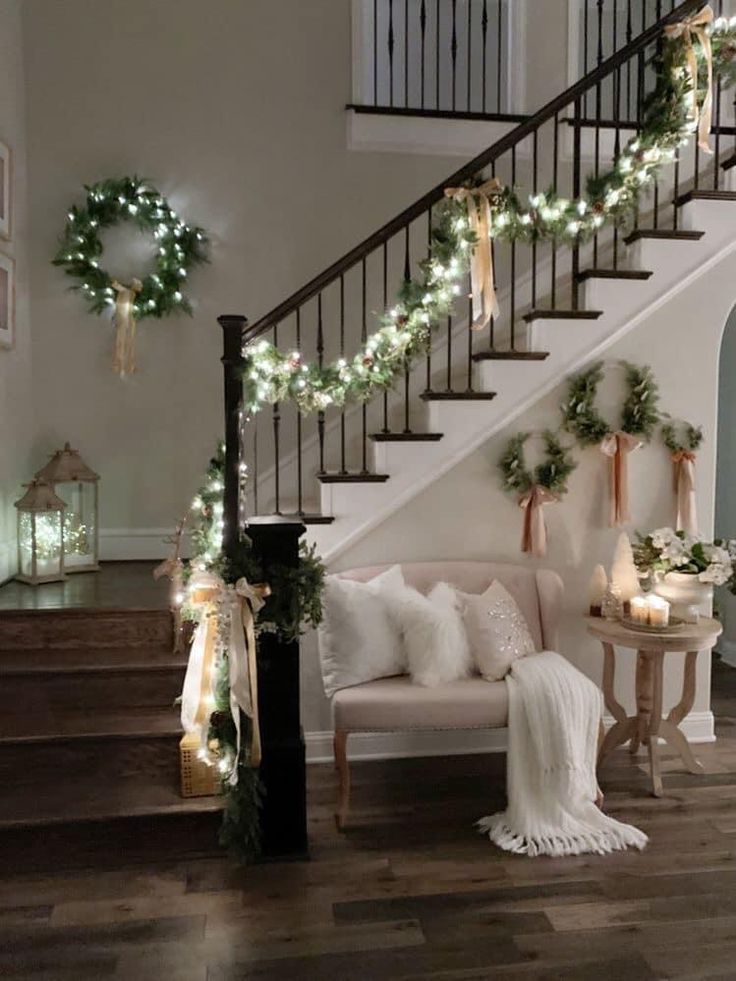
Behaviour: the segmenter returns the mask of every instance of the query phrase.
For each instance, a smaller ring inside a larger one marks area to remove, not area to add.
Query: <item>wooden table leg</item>
[[[637,717],[629,718],[624,708],[617,700],[614,692],[615,670],[615,650],[612,644],[607,642],[602,642],[604,654],[604,661],[602,685],[605,704],[608,710],[616,721],[603,739],[599,741],[598,760],[599,765],[613,749],[630,739],[634,735]]]
[[[696,665],[698,652],[687,652],[685,661],[683,677],[683,687],[681,699],[662,723],[660,732],[670,747],[678,752],[689,772],[696,774],[702,774],[704,769],[701,763],[696,759],[686,738],[679,727],[679,723],[689,714],[694,703],[696,687]]]
[[[630,753],[635,754],[641,744],[647,745],[648,739],[648,733],[652,710],[653,700],[653,666],[652,655],[648,652],[638,650],[637,655],[635,685],[637,712],[637,725],[630,746]]]
[[[659,797],[663,796],[663,789],[660,768],[658,737],[662,720],[663,668],[664,652],[658,651],[649,655],[652,661],[652,694],[651,711],[647,736],[652,782],[652,791],[654,796]]]

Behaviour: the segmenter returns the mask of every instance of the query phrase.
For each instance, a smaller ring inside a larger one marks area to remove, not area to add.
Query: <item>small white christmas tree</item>
[[[600,615],[601,607],[608,585],[608,578],[603,566],[599,564],[595,568],[589,584],[589,607],[592,615]]]
[[[627,532],[622,532],[618,539],[614,555],[611,573],[611,581],[620,591],[622,601],[627,602],[640,593],[639,582],[630,540]]]

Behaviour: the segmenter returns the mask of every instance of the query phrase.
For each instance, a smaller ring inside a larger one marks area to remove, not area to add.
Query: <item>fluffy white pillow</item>
[[[500,582],[494,580],[483,595],[461,593],[464,604],[463,618],[474,662],[482,676],[489,681],[500,680],[506,675],[515,659],[535,652],[535,645],[525,619],[515,600]]]
[[[324,617],[318,631],[321,667],[325,692],[329,698],[339,689],[379,678],[405,673],[408,666],[399,628],[389,613],[386,600],[387,595],[399,594],[406,588],[400,566],[396,565],[366,583],[345,579],[332,575],[326,578],[323,601]]]
[[[472,666],[470,650],[462,618],[459,599],[454,589],[446,583],[436,583],[426,598],[410,587],[388,596],[389,608],[403,635],[409,669],[413,682],[430,687],[464,678],[470,673]]]

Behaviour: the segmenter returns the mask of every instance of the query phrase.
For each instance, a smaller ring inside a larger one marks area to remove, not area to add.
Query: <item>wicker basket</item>
[[[216,766],[209,765],[204,761],[198,758],[197,754],[201,744],[196,734],[185,734],[180,741],[181,796],[185,798],[217,795],[221,792],[219,771]]]

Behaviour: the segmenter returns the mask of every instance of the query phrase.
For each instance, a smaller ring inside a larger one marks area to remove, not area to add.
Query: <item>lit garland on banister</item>
[[[439,210],[432,231],[428,258],[420,264],[421,279],[404,282],[395,306],[381,317],[381,326],[350,361],[342,358],[326,365],[305,362],[298,351],[283,353],[263,338],[247,346],[244,375],[244,406],[247,413],[257,412],[263,404],[293,400],[304,413],[368,399],[377,391],[388,389],[410,361],[427,350],[433,328],[450,310],[468,270],[471,256],[477,240],[469,225],[467,204],[448,197]],[[636,210],[641,190],[651,183],[662,166],[675,160],[678,148],[687,144],[697,125],[692,116],[692,85],[687,67],[688,43],[682,34],[664,40],[655,88],[646,102],[642,130],[626,144],[610,170],[586,179],[586,195],[575,201],[560,196],[554,190],[529,196],[524,204],[515,188],[504,188],[489,197],[491,239],[531,243],[542,240],[573,244],[587,241],[609,222],[619,222]],[[736,82],[736,19],[719,18],[706,28],[711,40],[714,73],[725,90]],[[698,44],[695,48],[699,69],[698,95],[701,100],[705,74],[703,52]]]

